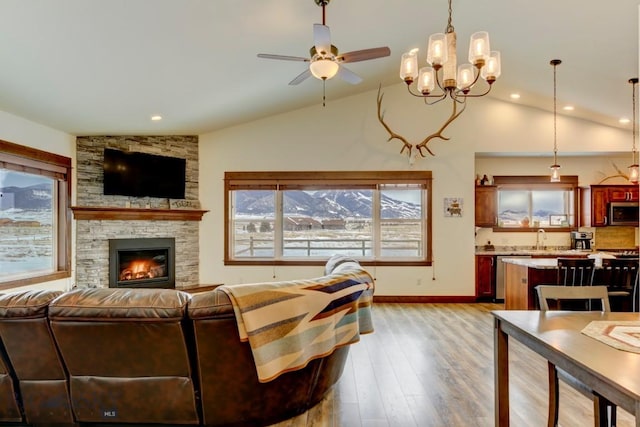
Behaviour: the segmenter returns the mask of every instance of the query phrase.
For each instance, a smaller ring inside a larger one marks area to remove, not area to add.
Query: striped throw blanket
[[[283,373],[305,367],[311,360],[331,354],[336,348],[359,341],[360,334],[373,332],[371,309],[374,283],[372,277],[357,265],[317,279],[236,285],[224,285],[219,288],[229,295],[235,312],[241,341],[249,341],[256,366],[259,382],[269,382]]]

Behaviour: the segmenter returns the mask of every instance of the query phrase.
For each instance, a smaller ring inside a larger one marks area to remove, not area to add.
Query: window
[[[8,288],[64,278],[70,276],[70,219],[69,212],[71,159],[0,140],[0,289]]]
[[[331,255],[340,254],[355,257],[365,264],[390,265],[430,265],[431,259],[431,172],[226,172],[225,177],[225,209],[227,213],[225,228],[225,264],[323,264]]]
[[[552,228],[565,229],[577,226],[576,212],[577,208],[577,176],[563,176],[561,183],[550,183],[548,176],[495,176],[494,181],[498,192],[497,203],[498,227],[507,228]]]

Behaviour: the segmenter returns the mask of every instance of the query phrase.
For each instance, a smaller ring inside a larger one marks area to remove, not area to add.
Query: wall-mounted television
[[[104,177],[104,194],[140,197],[156,197],[161,198],[184,199],[185,195],[186,159],[136,152],[126,152],[114,149],[105,148],[103,165]]]

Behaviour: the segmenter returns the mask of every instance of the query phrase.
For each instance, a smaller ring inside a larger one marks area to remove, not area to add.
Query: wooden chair
[[[558,427],[559,401],[559,378],[589,398],[593,399],[594,405],[594,418],[596,427],[616,426],[616,405],[606,399],[589,388],[577,379],[560,369],[548,361],[549,393],[548,427]],[[602,311],[609,312],[610,308],[608,290],[606,286],[568,286],[538,285],[536,288],[540,306],[542,311],[549,310],[548,300],[600,300]]]
[[[558,258],[558,262],[557,279],[556,284],[564,286],[590,286],[593,284],[593,280],[595,268],[595,260],[587,258]]]
[[[602,274],[601,284],[607,286],[609,297],[612,303],[620,300],[624,303],[628,303],[636,286],[639,266],[638,259],[602,259]]]

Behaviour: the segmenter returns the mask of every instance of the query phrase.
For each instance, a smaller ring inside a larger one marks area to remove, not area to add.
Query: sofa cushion
[[[28,291],[0,294],[0,318],[41,318],[46,316],[49,304],[53,299],[62,294],[62,291],[40,290]]]
[[[71,319],[78,320],[82,319],[109,322],[130,321],[134,319],[151,322],[155,321],[180,320],[185,316],[187,303],[190,299],[190,295],[182,291],[166,289],[124,289],[102,288],[86,288],[72,291],[64,294],[52,302],[50,306],[49,317],[53,320]]]

